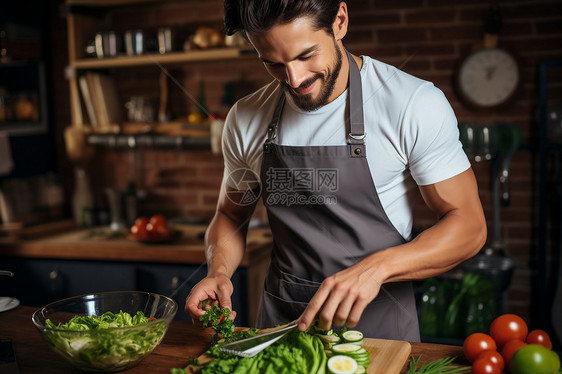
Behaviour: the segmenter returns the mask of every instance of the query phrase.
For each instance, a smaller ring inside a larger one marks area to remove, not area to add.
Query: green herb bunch
[[[417,359],[412,356],[409,365],[408,369],[405,374],[453,374],[466,372],[472,369],[468,366],[455,366],[451,365],[455,359],[455,357],[447,357],[434,361],[424,364],[418,369],[418,365],[421,358],[421,354]]]

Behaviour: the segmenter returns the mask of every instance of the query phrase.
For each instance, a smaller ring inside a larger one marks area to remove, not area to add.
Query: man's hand
[[[299,322],[299,330],[303,331],[307,329],[314,320],[318,317],[318,324],[321,329],[328,330],[332,328],[332,325],[353,327],[357,325],[363,312],[368,304],[377,296],[380,290],[381,284],[369,270],[365,261],[360,262],[325,279],[301,316]]]
[[[197,324],[199,323],[199,318],[206,312],[203,308],[203,300],[212,300],[218,303],[220,307],[229,309],[231,313],[229,318],[233,321],[236,316],[236,312],[232,310],[231,296],[233,292],[233,287],[232,283],[228,277],[224,275],[220,275],[216,276],[208,276],[195,285],[188,296],[186,301],[185,310],[192,318],[193,322]],[[206,308],[210,308],[213,304],[206,304]]]

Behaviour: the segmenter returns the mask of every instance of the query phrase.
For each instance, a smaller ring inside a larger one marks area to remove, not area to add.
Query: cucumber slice
[[[358,366],[358,368],[355,372],[354,374],[362,374],[366,373],[366,368],[363,366]]]
[[[347,342],[358,342],[363,340],[363,333],[359,331],[355,330],[348,330],[342,334],[342,338]]]
[[[358,340],[360,341],[350,342],[345,341],[345,343],[350,344],[352,344],[362,346],[362,345],[364,341],[362,340]]]
[[[335,344],[340,342],[341,340],[338,336],[334,335],[316,335],[324,342],[331,343]]]
[[[362,349],[362,347],[361,346],[347,343],[343,343],[341,344],[335,344],[332,348],[333,352],[336,354],[342,354],[349,355]]]
[[[357,370],[359,366],[356,361],[352,358],[348,356],[342,355],[336,355],[328,359],[327,365],[328,369],[328,373],[333,374],[354,374]]]
[[[352,351],[347,355],[349,355],[355,358],[356,357],[369,357],[370,354],[365,348],[361,347],[359,349]],[[347,344],[352,344],[350,343],[344,343]]]
[[[370,361],[370,359],[366,358],[368,359],[356,359],[356,361],[358,364],[358,365],[367,367],[369,365]]]

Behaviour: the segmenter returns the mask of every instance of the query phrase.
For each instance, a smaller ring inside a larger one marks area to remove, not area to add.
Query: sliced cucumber
[[[340,342],[341,340],[338,336],[334,335],[316,335],[324,342],[326,342],[335,344]]]
[[[358,350],[352,351],[348,353],[348,355],[355,358],[366,357],[368,358],[370,354],[369,352],[362,347],[361,346]]]
[[[340,354],[351,355],[352,353],[360,351],[362,347],[358,345],[346,343],[341,343],[343,344],[335,344],[332,348],[332,349],[335,354]]]
[[[366,368],[362,366],[358,366],[358,368],[355,372],[354,374],[362,374],[366,373]]]
[[[354,374],[357,370],[359,366],[356,361],[352,358],[348,356],[344,355],[336,355],[328,359],[327,365],[329,374]]]
[[[346,344],[352,344],[360,346],[362,346],[362,345],[364,341],[362,340],[354,342],[349,342],[345,341]]]
[[[342,338],[347,342],[358,342],[363,340],[363,333],[359,331],[355,330],[348,330],[342,334]]]
[[[368,367],[370,363],[370,360],[369,359],[365,360],[360,360],[356,359],[356,362],[361,366]]]

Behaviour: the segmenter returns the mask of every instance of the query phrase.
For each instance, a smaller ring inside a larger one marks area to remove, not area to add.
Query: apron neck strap
[[[348,138],[348,144],[364,144],[365,142],[364,122],[362,89],[360,71],[352,55],[346,50],[349,63],[349,91],[350,99],[349,108],[350,132]]]

